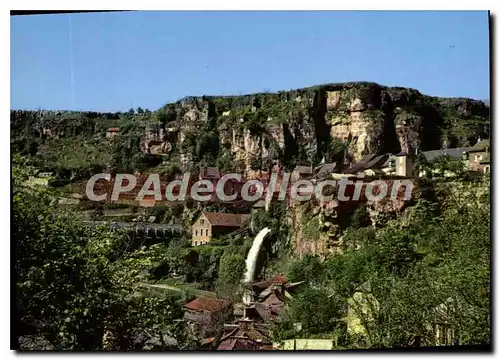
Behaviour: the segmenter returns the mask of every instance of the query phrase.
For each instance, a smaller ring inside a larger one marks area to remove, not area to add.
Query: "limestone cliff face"
[[[142,150],[159,155],[168,155],[166,161],[197,164],[202,163],[251,170],[267,169],[278,163],[289,168],[298,164],[305,165],[315,164],[321,160],[357,162],[366,153],[396,153],[402,150],[417,149],[422,151],[450,147],[466,146],[475,143],[478,137],[485,138],[490,136],[489,107],[482,102],[469,99],[448,99],[426,96],[414,89],[387,87],[372,83],[338,83],[282,92],[220,97],[215,96],[189,97],[168,105],[150,114],[102,114],[89,112],[11,111],[12,137],[29,135],[39,137],[45,134],[55,134],[59,137],[69,137],[77,135],[102,136],[108,127],[140,122],[157,123],[161,130],[149,131],[145,126],[142,135]],[[149,145],[145,144],[147,137],[153,142]]]
[[[422,151],[446,147],[471,145],[479,137],[489,137],[489,109],[484,103],[468,99],[444,99],[426,96],[413,89],[383,87],[372,83],[352,83],[327,85],[275,94],[255,94],[246,96],[189,98],[175,104],[183,115],[176,120],[180,124],[179,146],[188,134],[198,134],[208,130],[217,134],[220,146],[228,148],[235,162],[248,171],[266,162],[270,165],[278,162],[284,164],[313,164],[325,157],[332,157],[331,145],[332,141],[347,147],[347,161],[356,162],[365,154],[407,151],[415,148]]]

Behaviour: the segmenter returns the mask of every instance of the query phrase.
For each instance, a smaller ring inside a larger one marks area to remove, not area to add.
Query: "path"
[[[197,289],[190,287],[184,288],[173,285],[163,284],[157,284],[139,283],[139,285],[149,287],[158,288],[162,289],[175,291],[180,292],[185,292],[189,290],[197,294],[197,295],[201,295],[209,297],[215,297],[215,293],[207,291]],[[189,284],[183,284],[181,285],[185,285],[189,286]]]

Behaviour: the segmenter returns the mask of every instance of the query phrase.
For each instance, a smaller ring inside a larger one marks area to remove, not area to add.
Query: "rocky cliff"
[[[225,169],[241,168],[247,170],[269,169],[273,164],[279,163],[289,168],[297,164],[307,165],[321,160],[336,161],[344,159],[355,162],[368,153],[394,153],[409,149],[429,150],[450,147],[466,146],[475,143],[478,137],[487,138],[490,132],[489,107],[482,102],[463,98],[442,98],[427,96],[413,89],[382,86],[374,83],[352,83],[330,84],[276,93],[261,93],[248,95],[219,97],[215,96],[189,97],[165,106],[151,114],[111,114],[56,112],[25,112],[13,111],[11,115],[12,137],[24,134],[68,137],[85,134],[92,136],[103,133],[108,126],[120,126],[120,122],[144,123],[141,148],[153,154],[165,154],[168,162],[185,165],[189,163],[215,165]]]
[[[126,171],[123,167],[146,172],[157,163],[140,157],[146,154],[175,169],[201,165],[218,166],[222,171],[245,170],[248,177],[279,163],[289,169],[295,166],[315,164],[322,160],[356,162],[367,153],[395,153],[410,149],[428,150],[473,145],[478,139],[490,137],[489,107],[479,101],[468,99],[449,99],[426,96],[413,89],[386,87],[371,83],[346,83],[325,85],[289,91],[224,97],[190,97],[165,106],[150,114],[119,113],[107,114],[89,112],[11,111],[11,135],[14,152],[21,150],[58,168],[78,167],[89,169],[104,167],[110,162],[117,171]],[[297,255],[312,253],[323,254],[337,251],[343,231],[359,204],[332,201],[324,204],[304,203],[290,208],[288,219],[292,230],[291,241]],[[402,209],[385,209],[382,204],[366,203],[371,223],[375,225],[393,213],[398,213]],[[105,138],[108,127],[119,127],[119,135],[111,140]]]
[[[178,147],[181,154],[188,152],[194,154],[195,161],[206,157],[199,149],[206,149],[228,157],[248,170],[269,166],[277,162],[287,165],[315,163],[325,157],[327,161],[334,160],[343,155],[346,147],[349,160],[356,162],[365,154],[395,152],[411,149],[428,150],[449,147],[467,146],[476,142],[478,137],[489,137],[489,108],[482,102],[469,99],[449,99],[426,96],[413,89],[384,87],[373,83],[349,83],[325,85],[273,94],[265,93],[231,97],[209,97],[187,98],[158,110],[159,117],[169,126],[176,126],[179,130]]]

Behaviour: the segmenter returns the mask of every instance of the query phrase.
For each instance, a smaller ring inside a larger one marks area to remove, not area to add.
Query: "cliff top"
[[[244,94],[224,95],[199,95],[187,96],[174,102],[165,104],[157,110],[173,105],[180,104],[188,104],[193,102],[206,101],[212,101],[218,99],[246,99],[254,97],[273,97],[278,98],[284,95],[298,96],[312,94],[317,91],[345,91],[349,90],[368,91],[385,91],[392,97],[411,96],[432,99],[439,101],[442,105],[449,106],[459,103],[474,103],[478,105],[489,107],[484,101],[465,97],[444,97],[427,95],[423,94],[417,89],[406,87],[381,85],[375,82],[359,81],[352,82],[319,84],[307,87],[286,90],[282,90],[275,92],[260,92]],[[27,111],[44,114],[47,113],[70,114],[81,113],[98,115],[103,114],[111,115],[114,114],[126,113],[125,111],[117,112],[100,112],[89,110],[61,110],[55,109],[51,110],[43,109],[34,110],[12,109],[10,111]]]

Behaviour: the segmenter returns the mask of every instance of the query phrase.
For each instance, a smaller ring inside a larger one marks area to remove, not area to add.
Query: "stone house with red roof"
[[[226,234],[239,229],[249,221],[251,215],[245,214],[236,214],[224,213],[206,212],[204,211],[193,224],[192,229],[192,246],[208,244],[214,236]]]
[[[206,297],[200,296],[189,302],[184,305],[186,311],[184,315],[184,320],[190,324],[203,334],[208,333],[216,329],[218,323],[222,321],[222,325],[226,317],[231,311],[231,303],[226,300]]]
[[[117,127],[112,127],[107,130],[106,135],[107,138],[111,138],[117,135],[118,135],[120,129]]]

